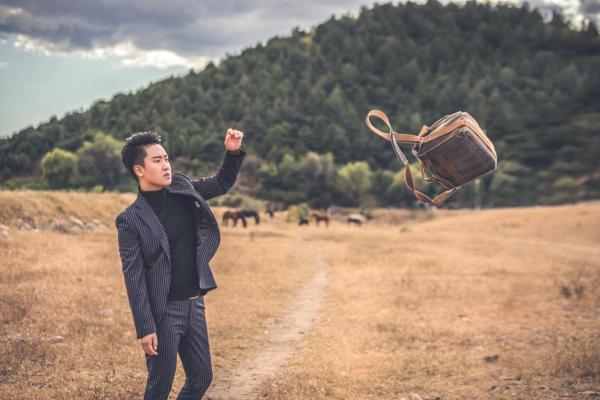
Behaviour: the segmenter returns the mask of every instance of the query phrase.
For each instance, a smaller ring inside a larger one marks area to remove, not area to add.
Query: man
[[[151,131],[135,133],[128,138],[122,150],[123,163],[138,184],[137,200],[116,217],[119,248],[124,278],[137,336],[145,353],[148,374],[144,399],[151,400],[167,399],[172,387],[178,353],[183,364],[186,379],[177,399],[201,399],[212,381],[212,369],[204,306],[204,294],[217,287],[209,263],[219,246],[220,234],[216,220],[205,200],[227,193],[234,184],[245,154],[241,147],[243,132],[229,128],[225,137],[225,152],[224,159],[215,175],[191,180],[179,171],[172,174],[168,156],[157,133]]]

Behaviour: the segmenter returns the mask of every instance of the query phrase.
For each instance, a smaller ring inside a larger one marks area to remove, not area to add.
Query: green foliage
[[[56,148],[44,155],[41,161],[42,178],[47,184],[51,188],[57,189],[70,187],[76,175],[76,167],[77,159],[74,153],[58,148]]]
[[[97,132],[92,141],[85,141],[81,147],[77,150],[77,167],[81,182],[85,185],[91,187],[99,184],[105,188],[114,188],[129,176],[121,161],[121,153],[122,144],[115,139],[101,132]]]
[[[290,206],[287,211],[286,222],[294,222],[296,223],[300,221],[300,219],[309,219],[310,215],[310,209],[307,203],[300,203],[302,204],[294,205]]]
[[[337,184],[342,196],[343,202],[351,206],[357,206],[363,204],[370,192],[372,185],[372,172],[368,164],[364,161],[350,162],[339,169],[337,177]]]
[[[370,9],[362,8],[359,17],[332,18],[308,32],[297,29],[288,37],[277,37],[196,72],[158,82],[132,94],[118,94],[109,101],[98,101],[88,111],[72,113],[23,130],[9,139],[0,139],[0,183],[36,173],[36,165],[44,154],[56,147],[72,151],[93,140],[92,132],[101,131],[119,140],[138,130],[158,129],[175,166],[193,176],[211,171],[222,158],[222,139],[227,127],[238,127],[245,132],[245,147],[257,157],[250,181],[252,193],[265,199],[292,204],[307,201],[313,207],[324,207],[332,203],[349,204],[414,205],[401,177],[389,178],[401,169],[387,142],[367,131],[363,117],[372,107],[386,110],[396,130],[417,133],[421,126],[460,109],[474,115],[494,142],[501,162],[517,166],[526,172],[503,170],[482,177],[478,188],[468,183],[449,202],[473,207],[478,197],[484,206],[505,206],[572,201],[597,197],[600,193],[598,160],[600,148],[600,39],[593,23],[581,31],[572,30],[558,15],[548,24],[526,5],[519,7],[468,2],[461,6],[431,0],[424,4],[376,4]],[[355,188],[344,172],[340,178],[335,170],[356,162],[367,162],[371,172],[371,194]],[[106,188],[126,188],[126,184],[115,184],[116,172],[102,177],[83,174]],[[431,195],[441,192],[441,186],[419,183],[419,187]],[[567,185],[564,176],[573,180]]]

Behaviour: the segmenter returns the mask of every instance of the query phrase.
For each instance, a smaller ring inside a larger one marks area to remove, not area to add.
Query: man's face
[[[154,189],[159,189],[167,186],[171,184],[171,168],[168,156],[164,148],[159,144],[153,144],[145,147],[146,155],[144,159],[144,165],[135,165],[134,169],[140,181],[140,186],[142,186],[142,181],[144,181],[147,188]]]

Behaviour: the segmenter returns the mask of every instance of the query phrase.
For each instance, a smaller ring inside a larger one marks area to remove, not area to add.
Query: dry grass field
[[[374,219],[357,228],[336,220],[328,228],[287,224],[283,213],[247,229],[221,226],[222,244],[211,264],[220,287],[205,297],[216,382],[274,341],[273,328],[285,317],[299,292],[321,268],[327,271],[327,285],[319,294],[319,315],[275,375],[259,383],[255,399],[411,399],[568,399],[588,399],[600,394],[600,203],[578,205],[473,211],[427,211],[376,210]],[[0,399],[139,399],[145,384],[145,359],[135,336],[122,276],[114,225],[114,216],[134,199],[134,195],[0,191],[0,223],[9,226],[0,237]],[[65,220],[66,234],[49,228],[55,219]],[[172,398],[184,382],[181,365],[177,372]],[[71,215],[86,223],[85,229],[77,229]]]

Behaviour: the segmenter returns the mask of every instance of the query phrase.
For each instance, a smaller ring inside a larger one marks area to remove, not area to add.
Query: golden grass
[[[360,230],[339,227],[330,238],[320,237],[320,248],[331,265],[332,282],[321,321],[304,343],[302,349],[281,375],[263,386],[263,397],[270,399],[398,399],[416,393],[425,398],[440,397],[444,399],[507,398],[533,399],[565,396],[571,398],[582,391],[600,388],[600,248],[600,205],[494,210],[432,220],[407,226],[403,229],[371,225]],[[580,288],[581,295],[565,296],[562,287]]]
[[[404,212],[377,210],[375,220],[360,228],[334,221],[329,228],[299,227],[284,223],[284,213],[249,229],[222,227],[222,244],[211,264],[220,287],[205,298],[216,378],[266,344],[265,326],[277,319],[315,269],[307,255],[318,252],[328,262],[330,284],[324,295],[320,318],[280,374],[262,386],[262,395],[269,399],[399,399],[415,392],[426,398],[572,398],[582,391],[600,388],[600,249],[600,205],[591,205],[494,210],[479,212],[459,211],[404,217]],[[115,214],[133,200],[133,195],[36,192],[0,192],[0,223],[12,225],[24,213],[37,220],[71,214],[85,220],[100,219],[110,229],[63,235],[43,229],[37,232],[11,228],[9,237],[0,239],[0,399],[140,399],[146,376],[144,356],[135,337],[120,267],[114,224]],[[183,370],[178,367],[172,399],[183,382]],[[52,341],[59,334],[63,341]]]

